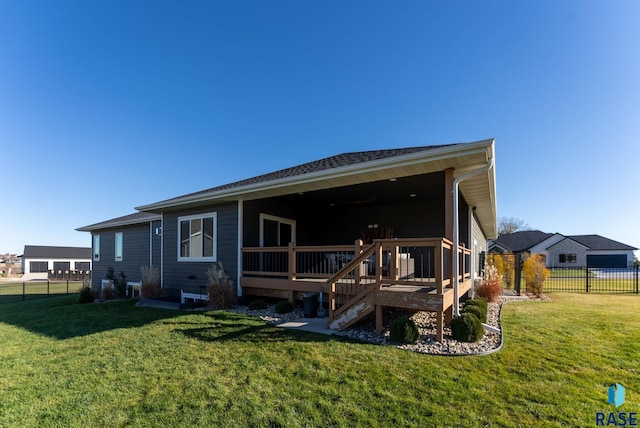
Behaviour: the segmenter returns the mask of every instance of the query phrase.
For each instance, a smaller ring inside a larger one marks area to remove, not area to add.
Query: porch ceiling
[[[407,177],[407,183],[418,180],[420,176],[453,168],[456,177],[485,166],[490,158],[494,157],[494,140],[485,140],[479,142],[448,146],[440,149],[414,153],[306,174],[207,193],[187,196],[136,208],[143,211],[160,212],[209,205],[213,203],[287,196],[292,198],[301,193],[320,191],[328,191],[318,194],[329,200],[329,194],[353,198],[353,195],[340,194],[349,192],[348,186],[388,182],[391,190],[396,183],[388,181],[395,178],[398,182]],[[497,220],[495,186],[495,167],[486,172],[472,177],[460,183],[460,190],[471,207],[475,207],[475,212],[480,224],[488,238],[495,238],[497,234]],[[388,198],[395,192],[399,198],[406,193],[389,190]],[[363,195],[362,200],[365,201],[367,196]]]

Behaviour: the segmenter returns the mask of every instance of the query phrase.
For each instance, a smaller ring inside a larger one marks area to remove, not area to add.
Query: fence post
[[[589,267],[588,264],[585,268],[586,276],[586,293],[590,292],[589,291]]]
[[[47,280],[47,297],[50,297],[50,282],[51,281]]]
[[[521,253],[517,252],[519,253],[515,253],[514,268],[514,287],[517,294],[518,295],[522,294],[521,293]]]
[[[66,285],[66,293],[68,296],[69,292],[69,280],[67,280]]]
[[[635,278],[635,293],[638,294],[639,292],[639,273],[640,265],[636,264],[635,267],[634,280]]]
[[[25,283],[23,280],[22,295],[22,299],[24,302],[25,298]]]

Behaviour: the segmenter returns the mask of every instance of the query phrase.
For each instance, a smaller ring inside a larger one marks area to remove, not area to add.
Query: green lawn
[[[52,281],[48,283],[44,281],[12,282],[3,282],[0,282],[0,303],[12,301],[22,300],[24,295],[25,300],[43,297],[53,295],[60,295],[72,293],[79,293],[83,285],[82,281]]]
[[[0,426],[352,426],[594,426],[596,411],[614,411],[607,401],[607,386],[618,381],[627,388],[627,402],[616,411],[640,411],[640,296],[624,296],[555,294],[552,302],[507,304],[502,317],[507,341],[500,352],[487,356],[467,357],[439,357],[274,328],[256,319],[226,312],[191,313],[134,307],[131,301],[78,305],[72,296],[0,305]]]

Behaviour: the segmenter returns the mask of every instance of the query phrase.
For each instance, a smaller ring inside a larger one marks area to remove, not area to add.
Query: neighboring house
[[[98,288],[109,265],[118,273],[122,269],[131,280],[139,280],[140,266],[152,264],[160,267],[162,287],[169,292],[184,291],[195,294],[206,281],[206,270],[215,262],[221,262],[236,285],[238,296],[247,295],[301,299],[304,293],[322,291],[330,305],[330,320],[334,328],[343,328],[374,311],[380,324],[382,306],[431,310],[449,318],[460,297],[469,290],[480,269],[480,254],[487,250],[487,239],[497,236],[494,141],[486,140],[481,142],[347,153],[136,208],[139,213],[80,228],[93,235],[94,269],[93,287]],[[456,250],[460,257],[451,257]],[[460,275],[451,275],[458,268]]]
[[[72,279],[77,280],[90,273],[91,269],[91,248],[81,247],[66,247],[25,245],[23,257],[22,255],[23,275],[23,279]]]
[[[508,252],[519,253],[524,252],[542,254],[546,257],[546,264],[548,268],[559,267],[583,267],[587,266],[597,268],[627,268],[633,266],[634,252],[637,248],[597,235],[577,235],[565,236],[558,233],[545,233],[534,229],[534,231],[523,231],[500,235],[498,239],[491,241],[489,247],[489,252]]]

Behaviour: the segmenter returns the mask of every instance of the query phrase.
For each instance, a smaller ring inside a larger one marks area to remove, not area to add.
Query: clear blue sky
[[[640,164],[640,2],[616,0],[488,1],[312,1],[49,1],[7,0],[0,2],[0,169],[4,183],[0,208],[0,252],[22,253],[24,245],[90,246],[90,236],[73,229],[133,212],[138,206],[347,151],[496,139],[499,216],[514,216],[543,231],[570,234],[599,234],[640,248],[638,173]]]

